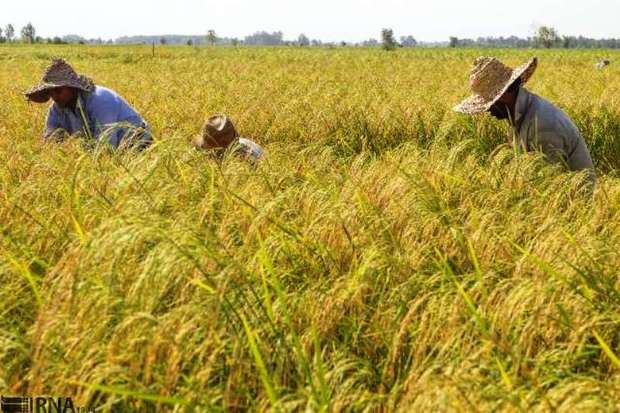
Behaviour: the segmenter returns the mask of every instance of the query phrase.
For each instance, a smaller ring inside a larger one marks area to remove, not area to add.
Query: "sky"
[[[40,37],[49,37],[76,34],[89,38],[114,39],[121,36],[174,34],[201,35],[212,29],[221,37],[233,37],[242,38],[259,30],[282,31],[285,39],[295,39],[302,32],[312,39],[355,42],[380,37],[381,28],[392,28],[396,37],[411,35],[420,41],[445,41],[451,36],[462,38],[475,38],[481,36],[530,36],[536,26],[549,25],[554,27],[563,35],[582,35],[595,38],[610,37],[620,38],[620,0],[521,0],[517,2],[502,0],[313,0],[304,2],[279,0],[106,0],[102,1],[68,0],[0,0],[0,29],[11,23],[18,33],[23,25],[31,21]]]

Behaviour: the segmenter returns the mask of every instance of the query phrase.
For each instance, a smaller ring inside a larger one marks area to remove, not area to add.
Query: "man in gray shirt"
[[[215,157],[219,159],[223,158],[226,153],[233,153],[245,158],[254,164],[264,157],[264,151],[262,147],[248,138],[240,137],[231,119],[224,115],[216,115],[208,118],[203,127],[200,135],[193,139],[194,148],[210,150]]]
[[[548,161],[564,163],[571,171],[587,169],[591,180],[595,180],[594,166],[587,147],[583,138],[574,124],[564,112],[546,100],[530,92],[523,87],[535,71],[537,64],[536,58],[514,70],[506,66],[497,59],[489,57],[481,57],[476,60],[470,75],[471,89],[475,93],[455,107],[455,111],[468,114],[488,112],[497,119],[507,119],[513,126],[520,148],[528,151],[541,150]]]

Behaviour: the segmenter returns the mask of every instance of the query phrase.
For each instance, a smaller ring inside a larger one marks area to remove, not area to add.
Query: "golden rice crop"
[[[620,409],[620,181],[620,75],[620,54],[608,51],[474,50],[420,49],[387,52],[365,49],[223,48],[161,47],[153,57],[148,46],[115,47],[1,45],[0,175],[0,394],[72,396],[78,405],[95,405],[103,411],[615,411]],[[579,189],[584,177],[546,164],[538,154],[519,155],[509,147],[493,150],[509,136],[507,126],[483,117],[464,118],[449,109],[468,93],[467,77],[471,62],[480,54],[495,55],[514,66],[537,54],[542,62],[529,87],[567,110],[585,136],[600,175],[593,197]],[[91,152],[75,140],[49,145],[40,140],[46,106],[27,104],[20,93],[34,83],[53,55],[64,55],[75,68],[123,95],[151,124],[157,143],[143,153]],[[230,115],[241,132],[264,145],[269,155],[256,169],[232,157],[219,164],[189,146],[207,115],[221,112]],[[591,65],[602,53],[613,61],[607,70],[595,71]]]

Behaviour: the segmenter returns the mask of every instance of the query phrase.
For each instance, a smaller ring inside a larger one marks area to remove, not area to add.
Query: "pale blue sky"
[[[381,27],[393,28],[396,36],[411,34],[421,41],[445,41],[449,36],[468,37],[509,35],[528,36],[536,25],[553,25],[562,34],[595,37],[620,37],[620,0],[522,0],[518,1],[492,0],[311,0],[306,2],[278,0],[228,0],[224,1],[198,0],[107,0],[99,1],[77,0],[0,0],[0,28],[11,22],[18,32],[23,25],[30,21],[35,26],[38,35],[46,37],[67,34],[77,34],[90,38],[115,38],[123,35],[202,34],[213,28],[219,36],[241,38],[258,30],[283,31],[285,39],[294,39],[300,33],[327,41],[358,41],[370,38],[378,38]]]

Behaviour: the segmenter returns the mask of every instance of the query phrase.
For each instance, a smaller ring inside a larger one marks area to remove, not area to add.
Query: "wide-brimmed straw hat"
[[[216,115],[208,118],[208,119],[204,124],[202,128],[201,135],[195,138],[193,141],[194,146],[198,148],[205,148],[208,142],[228,142],[232,141],[239,136],[231,119],[224,115]]]
[[[479,113],[488,111],[493,104],[503,95],[513,82],[520,78],[523,85],[531,78],[536,69],[538,61],[536,57],[532,58],[529,62],[514,69],[503,64],[499,59],[492,57],[479,57],[475,62],[470,74],[470,84],[473,94],[469,97],[453,108],[454,111],[469,114]]]
[[[45,70],[41,79],[40,83],[24,93],[28,100],[38,103],[43,103],[49,100],[49,94],[50,90],[56,88],[64,86],[70,87],[82,90],[90,93],[95,87],[93,80],[85,76],[78,74],[63,58],[54,58],[49,66]]]

